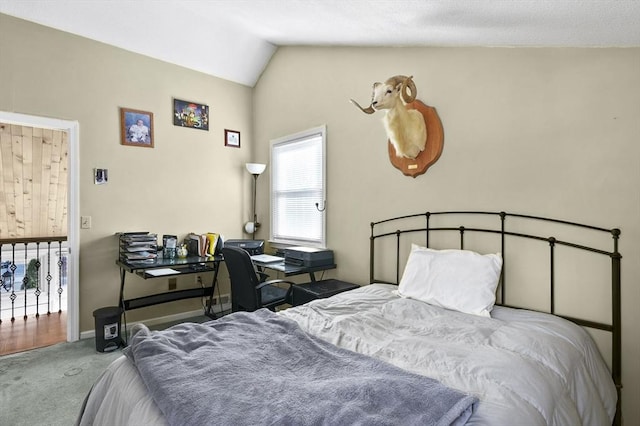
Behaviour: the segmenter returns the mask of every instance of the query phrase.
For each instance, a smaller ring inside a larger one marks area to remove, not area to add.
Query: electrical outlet
[[[228,294],[224,294],[219,296],[214,296],[211,300],[211,302],[208,298],[206,301],[206,307],[209,308],[214,307],[212,306],[223,305],[228,304],[230,301],[230,297]]]
[[[177,278],[169,278],[168,283],[168,290],[176,290],[177,288]]]

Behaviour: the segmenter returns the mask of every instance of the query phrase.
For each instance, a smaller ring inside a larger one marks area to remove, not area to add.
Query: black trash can
[[[93,312],[93,316],[95,317],[95,332],[96,350],[99,352],[110,352],[120,347],[123,342],[121,336],[121,312],[120,307],[112,306],[98,309]]]

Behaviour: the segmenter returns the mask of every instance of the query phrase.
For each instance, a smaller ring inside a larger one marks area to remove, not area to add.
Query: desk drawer
[[[292,298],[293,306],[301,305],[315,299],[326,298],[342,292],[354,289],[360,287],[356,284],[333,279],[327,279],[329,280],[324,280],[306,283],[293,286],[293,291]]]

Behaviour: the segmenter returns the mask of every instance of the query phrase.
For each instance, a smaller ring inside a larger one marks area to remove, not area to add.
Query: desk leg
[[[123,330],[120,330],[124,333],[121,337],[122,342],[123,346],[127,346],[128,342],[126,314],[124,299],[124,289],[126,272],[124,268],[120,268],[120,274],[121,282],[119,296],[119,307],[122,314],[122,318]]]
[[[214,274],[211,288],[211,292],[209,296],[209,303],[208,307],[205,311],[205,315],[212,319],[218,319],[213,309],[213,298],[217,282],[218,273],[220,264],[220,262],[218,261],[214,263]]]
[[[314,272],[309,272],[309,277],[310,275],[311,282],[315,282],[316,280],[316,278]]]

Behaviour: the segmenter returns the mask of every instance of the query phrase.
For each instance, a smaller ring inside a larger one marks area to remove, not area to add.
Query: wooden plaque
[[[420,101],[416,100],[406,106],[411,109],[417,109],[423,116],[425,121],[427,133],[427,139],[425,149],[414,159],[396,156],[396,152],[394,147],[389,140],[388,144],[389,158],[394,167],[398,168],[405,175],[415,177],[425,173],[429,167],[439,159],[443,149],[443,126],[435,108],[426,105]]]

